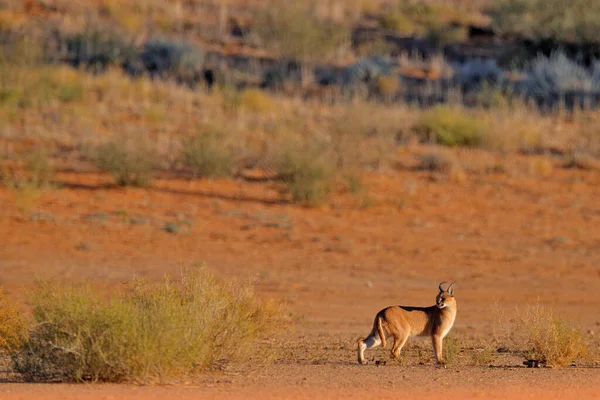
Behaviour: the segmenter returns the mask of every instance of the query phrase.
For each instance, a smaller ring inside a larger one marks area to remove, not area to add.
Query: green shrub
[[[280,176],[285,185],[285,192],[290,194],[293,200],[306,205],[313,206],[320,204],[326,199],[331,190],[331,184],[335,168],[333,164],[334,160],[326,155],[324,150],[321,146],[315,145],[307,145],[305,149],[293,149],[285,151],[281,157],[278,168]]]
[[[586,355],[587,349],[585,341],[581,334],[580,329],[567,320],[556,315],[553,309],[537,303],[527,307],[523,313],[517,312],[516,318],[511,330],[511,337],[515,345],[521,350],[527,358],[543,362],[549,366],[556,367],[564,366]]]
[[[269,351],[262,352],[257,342],[260,337],[277,331],[280,309],[271,303],[264,303],[256,300],[250,287],[246,285],[220,283],[203,267],[196,271],[184,271],[179,282],[166,277],[162,283],[156,284],[143,280],[133,280],[122,295],[106,298],[93,294],[90,285],[66,286],[49,283],[39,283],[32,298],[35,325],[25,350],[13,358],[15,370],[31,380],[58,379],[72,381],[94,380],[113,381],[164,379],[190,374],[225,363],[266,362],[271,360]]]
[[[102,170],[110,173],[117,185],[122,186],[130,186],[145,187],[150,185],[152,180],[152,173],[155,166],[155,153],[146,147],[133,148],[127,144],[124,140],[116,140],[102,144],[97,147],[92,160],[96,166]]]
[[[412,20],[405,14],[401,12],[390,12],[382,15],[380,19],[380,23],[383,28],[395,31],[401,34],[411,34],[415,32],[416,28]]]
[[[484,135],[483,125],[475,118],[467,114],[460,107],[441,106],[437,106],[421,114],[417,123],[413,126],[413,130],[422,140],[433,141],[439,144],[449,146],[477,146],[482,143]]]
[[[182,149],[183,163],[191,169],[194,174],[198,176],[211,178],[218,177],[227,177],[232,175],[235,164],[235,160],[232,152],[225,144],[222,135],[211,132],[201,132],[194,136],[183,140]]]
[[[11,352],[19,349],[25,342],[27,335],[27,329],[24,317],[23,316],[14,302],[12,302],[0,289],[0,350]]]

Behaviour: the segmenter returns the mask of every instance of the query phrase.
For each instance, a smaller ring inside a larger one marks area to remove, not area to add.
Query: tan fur
[[[429,307],[390,306],[378,312],[374,320],[373,327],[369,335],[364,339],[358,341],[358,362],[365,365],[364,350],[381,344],[384,349],[387,343],[386,338],[391,336],[395,340],[391,352],[394,357],[399,359],[401,350],[409,336],[427,336],[431,338],[436,363],[443,365],[442,356],[442,341],[453,326],[457,310],[456,300],[454,299],[453,282],[445,291],[441,286],[446,282],[442,282],[439,286],[439,292],[436,298],[436,305]]]

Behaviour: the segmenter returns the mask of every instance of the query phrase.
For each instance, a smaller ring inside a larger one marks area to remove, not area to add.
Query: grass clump
[[[25,156],[25,161],[21,168],[11,168],[4,171],[0,170],[0,179],[4,181],[5,185],[10,188],[16,190],[22,190],[31,189],[40,190],[51,186],[55,178],[55,172],[46,150],[40,149],[36,149],[28,152]]]
[[[515,321],[512,326],[511,336],[514,343],[518,345],[528,359],[540,361],[551,367],[562,367],[578,359],[586,356],[587,352],[586,344],[579,328],[567,320],[556,315],[553,309],[537,303],[527,307],[523,313],[517,312]]]
[[[285,186],[284,191],[291,195],[293,201],[310,206],[315,206],[321,203],[326,199],[330,192],[332,187],[332,180],[335,170],[332,158],[327,156],[321,146],[315,145],[306,145],[309,147],[303,150],[299,149],[287,150],[282,155],[278,165],[279,175]]]
[[[484,134],[483,126],[474,118],[467,114],[460,108],[441,105],[433,108],[423,113],[415,125],[413,125],[413,131],[419,136],[421,140],[430,141],[447,146],[478,146],[483,142]]]
[[[0,289],[0,351],[12,352],[20,348],[27,338],[27,329],[25,319],[14,302],[12,302]]]
[[[224,177],[228,177],[232,175],[235,164],[235,159],[230,148],[227,147],[221,134],[210,132],[200,132],[194,136],[184,139],[182,145],[183,164],[190,168],[195,176],[210,178]]]
[[[155,166],[155,156],[153,151],[146,147],[128,146],[126,142],[121,139],[102,144],[97,147],[92,161],[100,169],[111,174],[116,184],[120,186],[127,186],[146,187],[151,185],[153,170]]]
[[[133,280],[122,295],[108,298],[93,294],[89,285],[63,286],[51,283],[40,283],[34,291],[32,302],[36,325],[23,352],[14,358],[15,369],[29,379],[36,380],[53,378],[69,381],[145,381],[157,379],[163,380],[234,362],[269,361],[269,352],[258,354],[259,348],[257,342],[261,336],[277,331],[279,309],[270,303],[263,303],[256,300],[249,286],[220,283],[203,267],[194,271],[184,271],[178,281],[167,277],[160,283],[155,284],[145,280]]]

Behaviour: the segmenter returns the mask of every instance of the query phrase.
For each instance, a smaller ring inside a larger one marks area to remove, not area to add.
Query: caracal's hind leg
[[[394,343],[391,352],[392,356],[398,360],[400,360],[400,355],[401,351],[405,344],[407,340],[409,335],[403,332],[398,335],[399,336],[394,336]]]
[[[358,345],[358,362],[361,364],[366,364],[364,357],[364,351],[370,348],[381,345],[381,340],[376,332],[372,332],[369,336],[363,340],[359,340]]]

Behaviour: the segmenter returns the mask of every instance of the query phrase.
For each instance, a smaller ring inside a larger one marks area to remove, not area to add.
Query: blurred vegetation
[[[582,41],[597,42],[600,34],[600,3],[594,1],[580,0],[565,1],[555,0],[503,0],[496,3],[487,10],[495,25],[504,33],[523,36],[536,39],[542,39],[547,38],[568,41]]]

